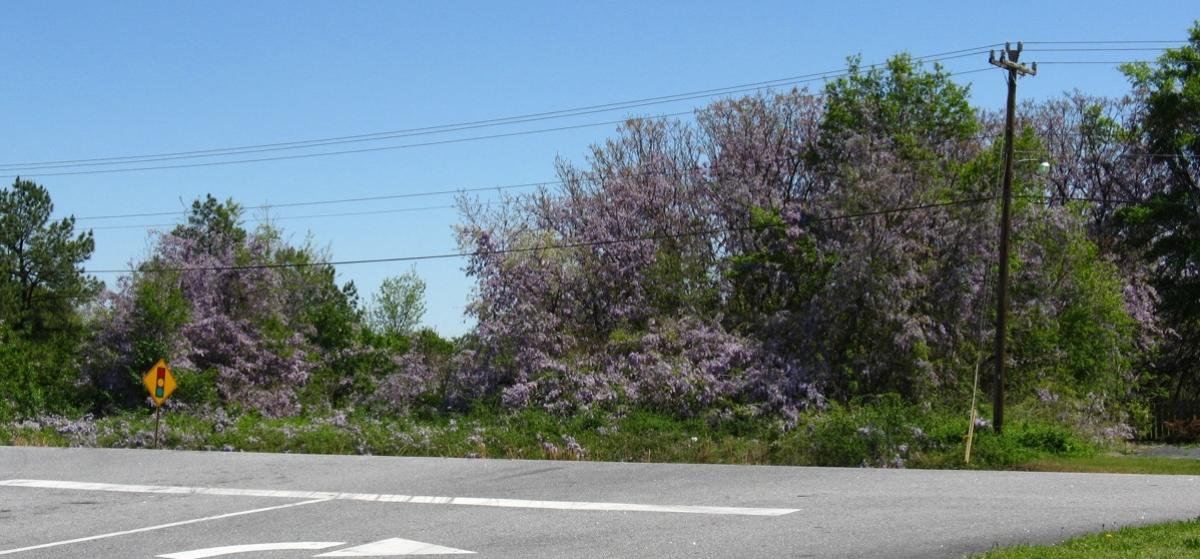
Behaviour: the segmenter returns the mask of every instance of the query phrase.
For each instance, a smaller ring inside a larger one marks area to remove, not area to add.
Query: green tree
[[[82,265],[95,250],[91,231],[76,234],[74,216],[51,222],[53,205],[46,189],[34,182],[18,178],[10,189],[0,189],[0,286],[0,319],[14,331],[33,341],[44,341],[55,336],[77,332],[80,322],[77,308],[98,293],[99,282],[85,275]]]
[[[76,352],[83,333],[80,308],[97,294],[100,283],[84,274],[81,264],[91,256],[94,246],[90,232],[75,234],[73,217],[52,221],[53,206],[46,189],[31,181],[17,179],[11,188],[0,190],[0,418],[30,416],[42,413],[63,413],[74,408],[78,394]]]
[[[222,203],[210,194],[206,194],[204,201],[197,199],[193,201],[191,211],[185,224],[177,225],[172,234],[178,237],[195,240],[205,252],[212,254],[229,247],[240,247],[247,239],[247,232],[241,225],[243,208],[231,198]]]
[[[383,281],[377,294],[373,297],[369,317],[372,328],[381,334],[406,335],[411,333],[420,321],[426,310],[424,296],[426,284],[413,270],[399,276],[387,278]]]
[[[927,160],[944,151],[947,144],[968,139],[980,128],[974,110],[969,103],[969,86],[957,85],[940,65],[934,64],[932,70],[927,70],[909,54],[898,54],[882,65],[863,68],[859,56],[848,59],[848,74],[829,83],[825,89],[825,112],[822,124],[821,157],[828,162],[839,162],[846,156],[848,144],[853,141],[883,142],[885,146],[909,160]]]
[[[1123,69],[1139,94],[1144,96],[1145,108],[1140,130],[1156,163],[1164,169],[1162,185],[1143,203],[1122,213],[1128,240],[1144,252],[1147,262],[1151,263],[1154,285],[1160,295],[1159,314],[1177,335],[1169,342],[1159,363],[1168,371],[1170,394],[1174,397],[1200,397],[1200,276],[1195,271],[1200,268],[1200,22],[1195,22],[1190,32],[1189,44],[1180,48],[1169,49],[1153,64],[1142,63],[1126,65]]]

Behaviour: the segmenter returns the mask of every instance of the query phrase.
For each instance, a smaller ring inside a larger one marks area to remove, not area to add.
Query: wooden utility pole
[[[1035,62],[1030,68],[1018,62],[1024,47],[1019,41],[1015,50],[1007,43],[997,59],[995,51],[990,52],[989,63],[1007,71],[1007,82],[1008,90],[1005,129],[1003,192],[1000,232],[999,265],[995,342],[995,369],[993,389],[993,427],[996,434],[1002,433],[1004,405],[1004,388],[1007,323],[1009,276],[1009,262],[1011,227],[1011,210],[1016,99],[1017,78],[1026,75],[1035,76],[1037,69]]]

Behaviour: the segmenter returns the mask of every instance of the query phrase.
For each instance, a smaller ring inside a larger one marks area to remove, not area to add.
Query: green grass
[[[975,439],[972,464],[963,464],[963,437],[967,420],[908,406],[895,399],[881,398],[851,406],[836,405],[800,418],[799,427],[788,429],[780,422],[737,412],[684,419],[648,410],[579,414],[562,417],[538,410],[510,412],[483,405],[465,414],[424,408],[403,416],[370,414],[365,411],[269,419],[250,413],[229,416],[210,412],[202,416],[178,411],[164,411],[161,447],[171,449],[342,454],[695,463],[1001,469],[1040,459],[1093,456],[1095,450],[1069,431],[1051,424],[1014,422],[1003,437],[981,430]],[[0,424],[0,444],[19,445],[142,448],[153,446],[154,418],[146,409],[85,421],[54,420]]]
[[[1116,559],[1171,559],[1191,557],[1200,557],[1200,519],[1190,521],[1140,527],[1134,527],[1080,537],[1056,545],[1042,546],[1020,546],[998,550],[979,556],[978,559]]]
[[[170,449],[308,453],[649,462],[895,467],[943,469],[988,469],[1200,475],[1200,460],[1101,456],[1098,448],[1058,422],[1041,421],[1029,415],[1013,419],[1001,437],[988,429],[977,430],[970,465],[963,458],[967,418],[901,402],[898,397],[884,396],[833,405],[801,415],[795,426],[736,407],[684,418],[645,409],[584,411],[566,417],[535,409],[508,412],[495,403],[481,403],[468,412],[447,411],[426,403],[401,416],[363,408],[351,414],[332,411],[271,420],[252,413],[209,409],[204,413],[164,410],[161,447]],[[0,444],[17,445],[143,448],[154,445],[154,417],[150,410],[132,410],[96,419],[45,418],[40,421],[0,422]]]
[[[70,440],[52,428],[46,427],[34,429],[17,427],[9,425],[0,424],[0,444],[11,446],[69,446]]]
[[[1138,474],[1193,475],[1200,475],[1200,460],[1183,458],[1123,456],[1100,455],[1081,457],[1045,457],[1018,464],[1015,469],[1034,471]]]

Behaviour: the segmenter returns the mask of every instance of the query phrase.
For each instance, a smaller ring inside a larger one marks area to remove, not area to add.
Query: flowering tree
[[[298,394],[316,363],[313,326],[297,304],[305,294],[294,289],[294,269],[278,266],[298,257],[280,244],[277,235],[267,227],[251,233],[240,227],[240,208],[232,202],[221,203],[209,196],[204,202],[197,201],[187,223],[158,236],[151,258],[137,266],[137,272],[119,280],[117,292],[108,293],[97,315],[97,335],[91,354],[91,373],[98,386],[126,402],[138,394],[136,379],[155,359],[169,358],[182,373],[210,373],[220,403],[241,406],[269,416],[281,416],[298,411]]]
[[[913,399],[945,398],[966,393],[974,364],[986,357],[994,247],[1000,152],[986,115],[978,115],[967,105],[967,93],[938,68],[928,72],[903,55],[882,68],[853,71],[818,96],[803,91],[718,102],[697,113],[696,124],[630,120],[613,139],[593,149],[586,169],[559,162],[562,188],[507,200],[499,209],[487,209],[464,199],[460,242],[473,255],[466,270],[478,280],[478,295],[469,310],[478,320],[476,348],[461,371],[461,383],[481,394],[499,392],[509,406],[539,405],[554,410],[629,403],[690,415],[706,409],[741,408],[790,416],[827,398],[896,392]],[[1018,355],[1018,370],[1031,374],[1028,385],[1070,383],[1070,375],[1104,377],[1095,387],[1129,372],[1127,361],[1096,362],[1088,357],[1127,350],[1131,332],[1116,269],[1098,262],[1097,248],[1087,237],[1082,208],[1035,196],[1043,185],[1025,174],[1020,181],[1017,259],[1039,264],[1020,268],[1022,289],[1014,296],[1014,338],[1048,340],[1048,327],[1064,345],[1082,313],[1097,322],[1089,344],[1071,346],[1073,361],[1066,369],[1044,366],[1062,346],[1037,345],[1034,352]],[[1023,138],[1023,149],[1044,150],[1033,126]],[[1066,188],[1086,188],[1075,173]]]

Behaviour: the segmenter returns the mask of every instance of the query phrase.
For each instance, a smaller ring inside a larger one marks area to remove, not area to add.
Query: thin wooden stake
[[[969,465],[970,461],[976,418],[976,400],[978,392],[979,371],[981,360],[977,360],[976,364],[972,394],[972,398],[970,410],[970,417],[967,436],[965,446],[965,464]]]

